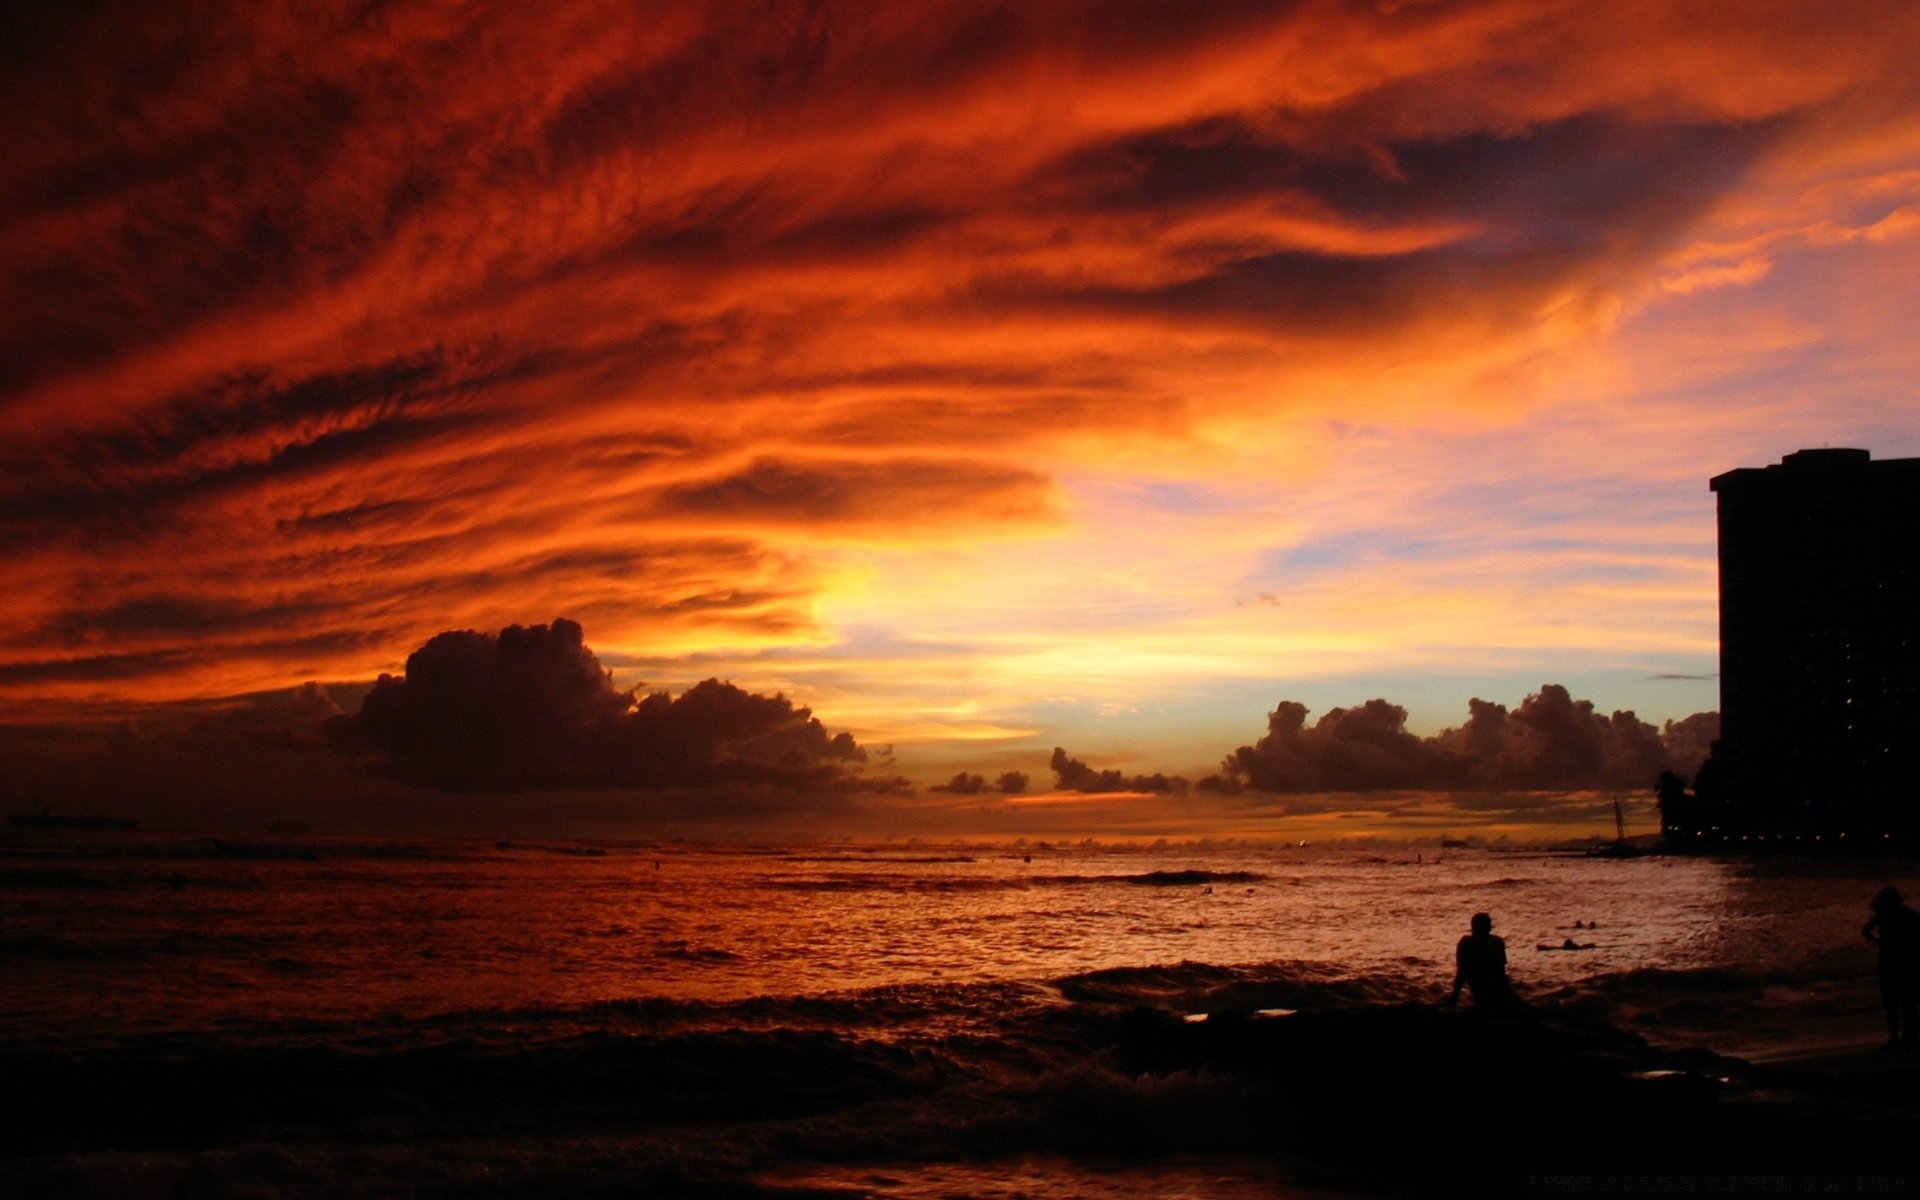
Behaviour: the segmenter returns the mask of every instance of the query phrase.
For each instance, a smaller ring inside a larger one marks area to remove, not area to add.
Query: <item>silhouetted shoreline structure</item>
[[[1776,466],[1732,470],[1710,480],[1718,511],[1721,657],[1721,735],[1688,795],[1662,781],[1663,827],[1670,839],[1694,844],[1912,840],[1919,831],[1913,797],[1920,780],[1920,459],[1873,460],[1866,449],[1816,449],[1789,454]]]

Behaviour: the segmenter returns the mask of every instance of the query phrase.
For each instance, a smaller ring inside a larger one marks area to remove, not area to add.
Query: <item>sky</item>
[[[1203,778],[1267,735],[1290,702],[1321,718],[1384,700],[1391,744],[1450,746],[1485,701],[1519,713],[1571,702],[1661,727],[1717,707],[1713,475],[1819,445],[1920,455],[1920,13],[1904,2],[854,3],[211,3],[13,6],[0,50],[0,716],[16,804],[131,740],[339,718],[329,749],[416,789],[480,729],[425,751],[358,713],[360,701],[437,636],[456,675],[512,626],[544,630],[576,683],[583,654],[618,699],[721,681],[700,712],[755,714],[745,738],[885,787],[1022,771],[1044,792],[1054,746],[1099,770]],[[636,716],[560,784],[635,787]],[[1369,787],[1433,782],[1374,770]]]

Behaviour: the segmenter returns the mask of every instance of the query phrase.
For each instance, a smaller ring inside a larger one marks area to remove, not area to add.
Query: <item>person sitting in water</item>
[[[1521,1007],[1519,998],[1513,991],[1506,975],[1507,958],[1504,940],[1491,933],[1493,922],[1488,913],[1480,912],[1473,915],[1470,924],[1471,932],[1461,938],[1456,948],[1456,971],[1448,1004],[1457,1004],[1463,987],[1471,989],[1475,1008],[1510,1009]]]
[[[1905,905],[1899,890],[1887,885],[1871,901],[1873,915],[1863,928],[1863,936],[1878,945],[1878,974],[1888,1031],[1888,1047],[1920,1045],[1920,914]]]

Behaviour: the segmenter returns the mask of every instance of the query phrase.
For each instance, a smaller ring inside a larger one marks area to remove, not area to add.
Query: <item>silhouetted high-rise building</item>
[[[1788,454],[1777,466],[1729,471],[1710,480],[1718,505],[1721,651],[1721,737],[1714,751],[1715,788],[1733,827],[1762,830],[1920,833],[1920,458],[1873,461],[1865,449],[1821,449]]]

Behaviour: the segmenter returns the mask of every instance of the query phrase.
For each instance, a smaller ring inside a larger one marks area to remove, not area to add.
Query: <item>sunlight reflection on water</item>
[[[782,852],[676,846],[611,847],[602,857],[448,842],[409,858],[361,852],[356,844],[317,843],[313,862],[294,856],[112,856],[5,864],[0,885],[11,966],[1,987],[7,1037],[84,1027],[96,1034],[199,1027],[223,1021],[355,1020],[654,998],[696,1002],[815,995],[906,984],[1049,980],[1101,968],[1176,963],[1250,964],[1289,959],[1322,966],[1330,979],[1385,975],[1440,990],[1450,975],[1452,946],[1476,910],[1490,911],[1508,944],[1514,979],[1542,990],[1641,967],[1691,968],[1787,959],[1856,938],[1864,885],[1853,879],[1770,879],[1702,859],[1601,860],[1479,850],[1369,853],[1313,849],[970,849],[909,854],[896,847]],[[1592,950],[1540,952],[1571,935]]]

